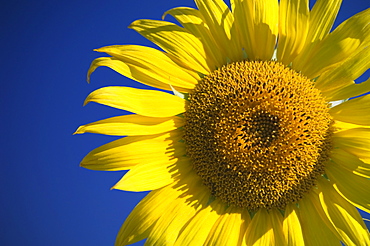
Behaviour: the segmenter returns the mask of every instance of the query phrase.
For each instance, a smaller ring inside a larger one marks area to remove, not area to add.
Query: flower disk
[[[328,105],[318,90],[314,88],[313,82],[283,64],[272,61],[265,62],[259,61],[242,61],[226,65],[203,78],[190,95],[185,116],[186,121],[184,138],[187,146],[187,153],[193,161],[194,169],[215,197],[230,205],[245,208],[251,211],[255,211],[260,208],[278,208],[283,209],[288,203],[299,201],[315,184],[316,179],[324,173],[324,164],[331,148],[331,118]]]

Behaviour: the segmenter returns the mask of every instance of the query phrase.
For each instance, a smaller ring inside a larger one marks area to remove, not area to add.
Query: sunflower
[[[101,88],[89,94],[84,104],[95,102],[134,113],[115,117],[80,126],[76,133],[97,133],[124,137],[92,150],[80,163],[87,169],[111,171],[130,170],[113,188],[128,191],[151,191],[134,209],[121,227],[115,245],[128,245],[147,238],[146,245],[339,245],[370,245],[369,233],[357,208],[370,213],[370,113],[370,95],[363,95],[370,90],[370,79],[360,83],[353,82],[369,68],[370,13],[368,9],[353,16],[330,32],[342,0],[318,0],[310,10],[308,0],[231,0],[231,8],[221,0],[195,0],[197,8],[180,7],[169,10],[162,16],[172,15],[182,26],[166,21],[141,19],[133,22],[130,27],[158,46],[164,51],[136,45],[116,45],[96,49],[110,56],[94,59],[88,72],[88,77],[97,67],[106,66],[126,77],[157,89],[141,89],[117,86]]]

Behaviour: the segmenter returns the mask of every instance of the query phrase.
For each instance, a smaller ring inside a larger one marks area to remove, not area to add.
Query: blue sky
[[[122,0],[100,1],[94,0],[66,1],[41,0],[35,1],[14,0],[4,2],[0,11],[0,39],[3,57],[0,61],[0,107],[2,118],[0,125],[2,146],[1,150],[0,195],[0,244],[5,245],[51,245],[55,246],[74,245],[113,245],[116,234],[122,223],[132,209],[146,193],[124,192],[110,189],[120,178],[124,172],[100,172],[87,170],[79,167],[79,161],[91,150],[116,138],[91,134],[72,136],[79,125],[105,118],[122,114],[122,111],[92,103],[82,108],[85,97],[94,90],[103,86],[114,85],[142,86],[125,78],[106,68],[100,68],[93,74],[91,84],[86,84],[86,72],[91,61],[100,55],[92,50],[99,47],[116,44],[137,44],[153,46],[151,43],[126,27],[133,21],[140,18],[159,19],[165,11],[173,7],[182,6],[195,7],[192,0],[154,1],[150,0],[132,1]],[[344,0],[336,25],[356,13],[369,7],[368,0]]]

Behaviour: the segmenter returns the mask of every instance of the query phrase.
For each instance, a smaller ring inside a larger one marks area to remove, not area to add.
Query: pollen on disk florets
[[[331,118],[328,112],[328,105],[312,82],[297,72],[280,63],[272,61],[265,62],[259,61],[243,61],[229,64],[213,72],[202,79],[189,96],[189,101],[185,115],[186,120],[184,137],[187,147],[187,153],[192,159],[195,171],[202,179],[213,195],[228,204],[248,209],[252,211],[261,208],[284,208],[288,203],[300,200],[304,194],[314,186],[316,178],[324,172],[324,163],[328,158],[330,147]]]

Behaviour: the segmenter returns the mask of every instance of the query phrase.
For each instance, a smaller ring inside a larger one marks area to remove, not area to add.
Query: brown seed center
[[[328,158],[328,154],[331,148],[330,140],[332,120],[328,111],[328,105],[312,82],[293,70],[277,62],[242,61],[227,65],[203,78],[190,95],[185,116],[186,121],[184,138],[187,145],[187,154],[191,157],[195,170],[214,196],[228,204],[253,210],[260,208],[284,208],[288,203],[298,201],[309,190],[315,185],[315,181],[319,175],[323,174],[324,163]]]

